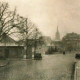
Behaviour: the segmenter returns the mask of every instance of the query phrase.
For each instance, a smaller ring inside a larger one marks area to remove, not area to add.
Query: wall
[[[24,53],[24,48],[19,46],[20,47],[14,46],[15,47],[10,46],[9,48],[9,46],[5,48],[6,47],[1,46],[3,47],[0,47],[0,52],[1,50],[0,55],[0,56],[4,56],[5,57],[6,56],[8,58],[22,58],[24,54],[23,51]],[[4,51],[7,50],[6,52]],[[8,52],[7,53],[7,51],[8,51]]]

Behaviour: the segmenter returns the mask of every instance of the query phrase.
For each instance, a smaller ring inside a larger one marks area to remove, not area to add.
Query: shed
[[[5,37],[4,35],[0,41],[0,57],[11,58],[19,58],[23,57],[24,53],[24,46],[23,45],[19,45],[16,41],[7,35],[5,35]]]

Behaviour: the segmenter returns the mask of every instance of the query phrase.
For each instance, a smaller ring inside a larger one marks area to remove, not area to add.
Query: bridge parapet
[[[80,61],[78,61],[75,65],[75,69],[74,76],[74,80],[80,80]]]

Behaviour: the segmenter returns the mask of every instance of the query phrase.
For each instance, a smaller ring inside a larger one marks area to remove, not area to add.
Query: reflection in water
[[[72,70],[71,72],[72,65],[74,61],[74,59],[73,55],[69,54],[68,54],[65,56],[61,54],[56,54],[58,55],[47,55],[43,56],[43,59],[41,60],[24,60],[24,61],[22,60],[18,61],[20,60],[14,61],[10,61],[10,65],[7,66],[0,69],[0,80],[63,80],[61,79],[66,80],[70,80],[71,74]]]

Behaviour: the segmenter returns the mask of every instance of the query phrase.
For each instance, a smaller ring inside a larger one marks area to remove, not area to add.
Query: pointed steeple
[[[60,34],[58,29],[58,25],[57,27],[57,31],[56,32],[55,39],[56,41],[60,41]]]
[[[57,32],[59,32],[58,27],[57,25]]]

